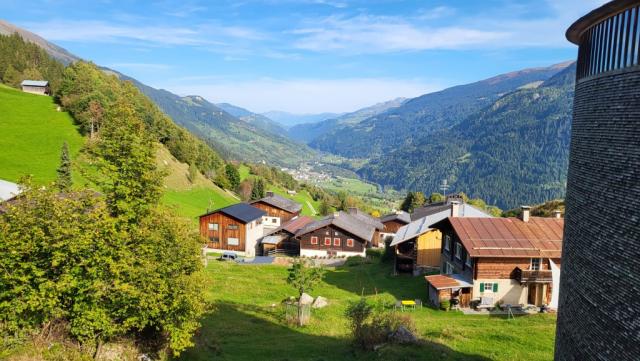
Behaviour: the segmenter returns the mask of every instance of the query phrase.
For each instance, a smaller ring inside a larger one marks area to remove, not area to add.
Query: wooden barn
[[[299,216],[302,209],[302,205],[272,192],[267,192],[265,197],[255,201],[251,202],[251,205],[257,208],[264,210],[266,213],[263,217],[263,224],[266,231],[278,228],[286,222]]]
[[[258,241],[263,235],[262,217],[267,213],[265,211],[254,207],[246,203],[239,203],[233,205],[209,212],[199,217],[199,222],[200,234],[206,238],[206,249],[213,251],[234,251],[250,257],[257,255]]]
[[[40,95],[49,95],[50,93],[49,82],[44,80],[25,80],[21,82],[21,90],[24,92]]]
[[[366,223],[346,212],[337,212],[332,215],[326,217],[320,220],[310,223],[298,231],[295,236],[300,242],[300,256],[313,257],[366,256],[366,249],[374,236],[376,229],[371,225]]]
[[[403,226],[398,229],[390,245],[394,247],[395,261],[395,272],[410,272],[415,275],[439,268],[441,264],[440,259],[442,234],[439,230],[433,227],[434,224],[450,216],[457,217],[466,217],[470,216],[479,217],[491,217],[491,216],[467,204],[452,200],[449,204],[430,207],[423,207],[422,211],[425,216],[417,219],[408,224]]]

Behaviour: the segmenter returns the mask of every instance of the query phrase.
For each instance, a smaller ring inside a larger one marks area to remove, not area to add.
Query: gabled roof
[[[277,194],[272,194],[265,197],[255,201],[251,202],[251,204],[261,202],[268,204],[272,206],[286,211],[290,213],[295,213],[301,211],[302,205],[287,198],[281,196]]]
[[[407,224],[411,222],[411,215],[408,213],[404,211],[396,211],[398,212],[391,213],[384,216],[380,218],[380,222],[384,223],[392,221],[396,221],[401,222]]]
[[[348,208],[348,214],[364,223],[368,224],[381,231],[384,230],[384,226],[381,221],[365,212],[362,211],[357,208]]]
[[[252,206],[246,203],[239,203],[233,205],[212,211],[200,216],[202,217],[216,213],[220,212],[231,217],[236,219],[241,222],[245,223],[245,224],[262,217],[267,213],[262,210]]]
[[[25,80],[24,79],[21,83],[22,86],[31,86],[44,87],[48,86],[49,82],[47,81],[26,80]]]
[[[19,186],[16,184],[8,181],[2,180],[0,180],[0,202],[8,200],[16,196],[20,193]]]
[[[451,205],[446,205],[444,206],[432,207],[428,215],[415,220],[399,229],[396,233],[390,245],[394,246],[419,236],[433,229],[433,225],[447,218],[451,215]],[[467,204],[460,204],[459,213],[459,217],[468,217],[473,213],[475,217],[491,218],[493,217]]]
[[[296,232],[296,237],[301,236],[308,233],[327,226],[332,225],[364,240],[371,241],[375,232],[375,228],[369,224],[364,222],[350,214],[345,212],[338,212],[338,213],[331,215],[317,221],[308,224]]]
[[[415,209],[413,213],[411,213],[411,220],[417,220],[427,216],[445,211],[445,210],[450,212],[451,208],[451,204],[449,203],[440,202],[420,207]],[[458,217],[492,217],[492,216],[477,208],[473,206],[466,203],[461,203],[459,206],[459,212]]]
[[[561,258],[562,249],[564,218],[555,218],[531,217],[527,223],[518,218],[471,218],[451,217],[435,225],[439,227],[446,222],[450,224],[467,251],[473,257],[522,257]]]
[[[290,220],[279,227],[273,233],[283,230],[291,234],[295,234],[298,230],[315,221],[313,218],[306,216],[301,216]]]

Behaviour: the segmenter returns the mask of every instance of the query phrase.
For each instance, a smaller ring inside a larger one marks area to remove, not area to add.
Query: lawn
[[[306,190],[302,190],[294,195],[289,195],[286,191],[281,188],[274,186],[269,186],[268,190],[280,195],[286,198],[288,198],[302,205],[302,210],[300,214],[310,216],[319,216],[318,212],[320,204],[318,201],[314,201],[310,194]],[[311,207],[308,205],[311,204]]]
[[[219,189],[199,187],[187,190],[176,190],[168,189],[164,191],[162,202],[167,205],[174,207],[179,215],[194,220],[198,216],[204,214],[208,209],[211,210],[220,208],[240,202]]]
[[[343,191],[354,194],[363,195],[374,193],[377,193],[378,190],[376,186],[370,183],[365,182],[361,180],[353,178],[338,177],[331,180],[320,184],[323,188],[331,189],[337,191]]]
[[[326,296],[331,304],[324,309],[314,310],[311,324],[302,328],[287,325],[283,320],[283,311],[279,301],[295,293],[286,283],[286,267],[271,265],[253,266],[211,261],[207,268],[210,283],[207,297],[212,304],[211,312],[203,319],[203,326],[196,337],[196,346],[183,353],[180,360],[452,360],[552,360],[556,317],[552,315],[532,315],[509,320],[500,317],[480,316],[466,316],[456,312],[445,312],[426,308],[409,313],[416,323],[422,344],[413,346],[386,346],[375,352],[354,351],[350,345],[347,324],[343,314],[349,300],[356,300],[362,294],[371,299],[378,297],[388,302],[398,299],[428,298],[423,277],[390,276],[390,266],[377,263],[329,269],[324,280],[311,294]]]
[[[0,85],[0,150],[0,178],[14,182],[18,181],[24,175],[31,175],[34,182],[38,184],[43,184],[54,180],[56,176],[56,170],[59,165],[61,148],[64,141],[68,142],[72,156],[76,155],[83,143],[84,139],[78,132],[69,114],[65,112],[58,112],[52,98],[47,96],[42,96],[24,93],[15,89]]]

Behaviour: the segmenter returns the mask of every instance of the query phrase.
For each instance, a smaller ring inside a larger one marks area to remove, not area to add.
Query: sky
[[[600,0],[523,0],[443,1],[329,0],[152,1],[100,0],[89,1],[37,0],[0,0],[0,18],[32,31],[83,58],[119,71],[154,87],[166,89],[180,95],[200,95],[215,103],[226,102],[257,112],[280,110],[296,113],[347,112],[397,97],[411,97],[529,67],[545,66],[576,58],[577,48],[565,39],[564,32],[573,21],[606,1]]]

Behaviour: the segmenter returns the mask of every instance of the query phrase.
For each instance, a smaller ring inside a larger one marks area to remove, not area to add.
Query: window
[[[258,225],[262,224],[262,219],[258,219],[257,221],[256,219],[256,225]]]
[[[445,262],[445,274],[453,274],[453,267],[449,262]]]
[[[329,237],[325,237],[324,240],[324,245],[326,246],[330,246],[331,244],[331,238]]]
[[[335,230],[334,235],[339,236],[340,234],[337,230],[336,232]]]
[[[467,253],[466,256],[466,263],[465,261],[466,266],[471,267],[472,265],[471,257],[469,253]]]
[[[236,224],[229,224],[227,228],[229,230],[238,230],[239,228],[240,227]]]
[[[347,247],[354,247],[354,240],[350,238],[348,239],[347,239],[346,243]]]
[[[278,219],[276,218],[272,218],[272,223],[277,223],[277,221]]]
[[[218,231],[218,223],[208,223],[208,230],[213,231]]]
[[[480,283],[480,292],[488,292],[497,293],[498,291],[498,283],[486,282],[482,283]]]
[[[217,237],[211,236],[210,238],[209,236],[209,241],[213,243],[215,243],[219,242],[219,238]]]
[[[541,259],[539,258],[532,258],[531,260],[531,264],[530,269],[536,271],[541,269]]]
[[[460,243],[458,242],[456,242],[454,246],[455,246],[455,256],[456,258],[461,260],[462,258],[461,254],[462,252],[462,247]]]
[[[238,246],[239,244],[239,240],[238,238],[234,238],[230,237],[228,238],[227,239],[227,244],[230,246]]]
[[[318,244],[318,237],[316,236],[312,236],[310,239],[311,244]]]
[[[451,239],[449,235],[446,235],[445,238],[445,250],[449,251],[450,249],[450,247]]]
[[[330,231],[328,229],[325,233],[325,235],[330,235]]]
[[[334,238],[333,245],[336,246],[340,246],[341,242],[341,239],[339,238]]]

